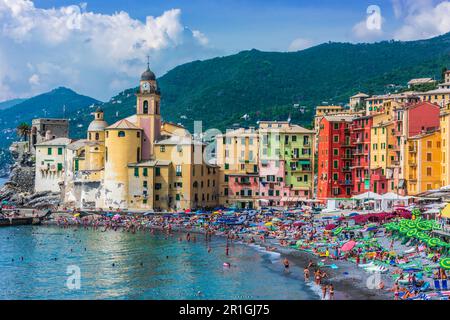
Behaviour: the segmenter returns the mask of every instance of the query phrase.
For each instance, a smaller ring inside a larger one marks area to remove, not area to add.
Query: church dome
[[[104,131],[105,129],[108,125],[106,121],[102,120],[95,120],[91,122],[88,128],[88,131]]]
[[[156,80],[155,74],[149,69],[149,66],[145,72],[144,70],[144,74],[143,72],[141,76],[141,81],[147,81]]]

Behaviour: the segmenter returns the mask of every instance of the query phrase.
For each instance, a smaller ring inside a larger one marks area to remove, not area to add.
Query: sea
[[[123,300],[160,299],[230,299],[234,300],[287,299],[316,300],[320,298],[317,291],[303,280],[303,268],[291,263],[290,272],[285,272],[280,254],[268,251],[261,247],[237,243],[232,243],[229,248],[229,255],[226,255],[226,240],[221,237],[213,237],[211,241],[206,241],[203,235],[196,235],[196,241],[187,242],[184,233],[167,236],[158,232],[152,234],[148,231],[134,234],[121,231],[109,231],[74,228],[65,229],[55,226],[0,227],[0,299],[119,299]],[[231,267],[224,267],[225,262],[230,263]]]

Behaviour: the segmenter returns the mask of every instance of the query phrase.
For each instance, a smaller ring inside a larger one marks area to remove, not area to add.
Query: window
[[[62,155],[63,153],[63,148],[58,148],[58,155]]]
[[[148,102],[146,99],[143,103],[143,112],[144,114],[148,114]]]
[[[125,131],[119,131],[118,133],[118,137],[125,137]]]
[[[48,155],[52,155],[52,148],[48,148],[47,153]]]

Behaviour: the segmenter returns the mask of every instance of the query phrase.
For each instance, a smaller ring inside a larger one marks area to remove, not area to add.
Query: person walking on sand
[[[327,292],[327,287],[324,283],[324,285],[322,285],[322,300],[325,300]]]
[[[329,300],[334,300],[334,286],[331,284],[330,284],[328,289],[329,293]]]

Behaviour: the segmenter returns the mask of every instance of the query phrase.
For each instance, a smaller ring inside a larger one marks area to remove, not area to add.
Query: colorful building
[[[318,146],[318,167],[317,198],[321,200],[329,198],[347,198],[351,197],[354,186],[351,167],[353,158],[353,146],[351,142],[351,126],[355,117],[348,115],[336,115],[332,116],[324,116],[319,125]]]
[[[87,130],[87,139],[77,141],[54,139],[36,145],[39,150],[38,160],[43,163],[36,177],[36,189],[40,191],[43,186],[61,192],[65,203],[79,208],[90,208],[136,210],[161,210],[166,211],[201,208],[212,208],[219,204],[218,166],[205,162],[203,155],[206,151],[206,146],[203,142],[195,140],[182,126],[161,122],[160,107],[160,93],[154,73],[148,68],[141,76],[139,89],[136,95],[136,114],[109,125],[105,122],[103,110],[99,108],[94,112],[94,118]],[[51,170],[51,176],[43,173]],[[49,183],[49,176],[55,183]]]
[[[441,173],[441,134],[439,129],[434,131],[421,133],[408,138],[406,146],[407,150],[405,160],[407,164],[405,172],[407,179],[407,189],[409,195],[415,195],[422,192],[434,189],[439,189],[442,185],[440,173]]]
[[[351,127],[351,142],[353,146],[353,159],[351,167],[352,173],[352,179],[354,183],[352,195],[356,195],[370,190],[370,156],[371,138],[372,116],[365,116],[363,117],[358,117],[353,119]]]

